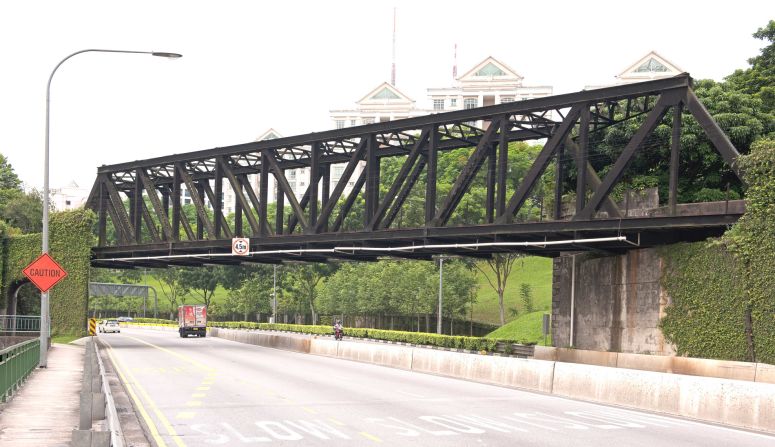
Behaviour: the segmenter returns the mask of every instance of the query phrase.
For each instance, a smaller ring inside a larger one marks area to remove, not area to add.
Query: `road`
[[[99,338],[122,379],[149,436],[158,446],[230,446],[271,444],[309,446],[329,445],[376,446],[586,446],[615,445],[638,446],[774,446],[775,437],[729,428],[534,393],[324,357],[296,353],[231,342],[214,337],[181,339],[177,333],[124,327],[119,334],[99,334]]]

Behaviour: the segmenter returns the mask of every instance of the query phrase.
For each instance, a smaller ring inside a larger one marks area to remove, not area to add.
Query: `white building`
[[[431,101],[433,113],[467,109],[517,101],[548,96],[552,94],[553,90],[552,86],[531,86],[523,85],[523,77],[507,65],[490,56],[485,59],[458,78],[453,86],[448,87],[428,88],[428,96]]]
[[[53,205],[54,209],[58,211],[70,210],[82,207],[85,203],[90,191],[79,186],[75,181],[72,181],[62,188],[50,188],[50,201]]]
[[[615,76],[616,80],[610,84],[602,85],[589,85],[585,86],[585,90],[607,87],[618,85],[672,77],[685,72],[676,65],[656,52],[651,50],[649,53],[642,57]]]
[[[330,110],[330,114],[334,127],[338,129],[360,125],[370,124],[427,115],[430,111],[416,108],[415,101],[387,82],[383,82],[367,94],[363,98],[356,102],[355,108],[349,109]]]

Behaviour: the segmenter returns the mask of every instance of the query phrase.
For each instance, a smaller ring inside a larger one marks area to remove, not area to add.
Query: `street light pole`
[[[272,322],[276,324],[277,322],[277,285],[276,287],[277,279],[277,264],[274,264],[273,275],[273,294],[272,292],[273,300],[273,313]]]
[[[443,263],[444,259],[443,255],[439,257],[439,286],[438,309],[437,330],[437,334],[442,334],[442,304],[443,300],[442,296],[443,284]]]
[[[50,74],[47,85],[46,98],[46,110],[45,135],[43,203],[42,236],[42,252],[45,254],[49,253],[49,208],[50,204],[49,191],[49,140],[50,118],[50,99],[51,83],[54,75],[60,66],[69,59],[79,54],[89,52],[118,53],[143,54],[149,54],[153,56],[169,58],[179,58],[183,56],[177,53],[161,52],[154,52],[119,50],[97,49],[86,49],[78,51],[67,56],[58,63]],[[43,368],[47,367],[47,360],[48,338],[50,328],[49,319],[49,296],[48,292],[41,292],[41,313],[40,336],[40,356],[39,367]]]

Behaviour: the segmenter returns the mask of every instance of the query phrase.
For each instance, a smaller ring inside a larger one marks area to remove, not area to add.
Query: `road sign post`
[[[249,238],[232,238],[232,255],[239,256],[245,256],[249,255],[250,249],[250,242]]]
[[[28,279],[42,292],[46,292],[56,284],[67,276],[67,272],[47,253],[44,253],[26,267],[24,268],[23,272]]]
[[[29,280],[41,291],[41,315],[40,338],[40,367],[47,367],[47,360],[48,338],[50,330],[50,325],[48,291],[56,284],[67,276],[67,272],[44,250],[44,253],[22,270]]]

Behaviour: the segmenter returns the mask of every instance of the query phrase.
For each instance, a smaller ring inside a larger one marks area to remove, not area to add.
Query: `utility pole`
[[[277,324],[277,266],[275,263],[273,271],[273,290],[272,294],[273,300],[273,311],[272,322]]]
[[[444,259],[443,255],[439,257],[439,284],[438,307],[437,330],[437,334],[442,334],[442,328],[443,292],[443,263]]]

